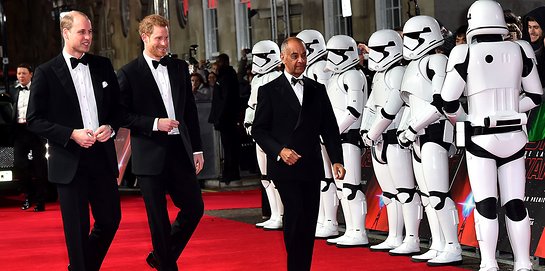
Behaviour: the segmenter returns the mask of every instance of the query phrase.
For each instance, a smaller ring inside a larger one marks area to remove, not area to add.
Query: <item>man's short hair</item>
[[[88,20],[89,20],[88,16],[85,13],[75,10],[68,12],[63,15],[60,21],[60,27],[61,35],[64,28],[65,30],[65,28],[69,30],[72,28],[74,20],[74,15],[78,14],[84,17]]]
[[[297,37],[288,37],[282,42],[281,47],[281,53],[284,53],[286,48],[287,48],[288,43],[293,40],[299,41],[304,47],[305,45],[304,41]]]
[[[33,69],[31,65],[27,63],[22,63],[18,65],[17,68],[25,68],[31,73],[33,73]]]
[[[139,25],[139,34],[142,35],[142,34],[151,35],[154,26],[163,27],[168,27],[169,23],[167,19],[160,15],[156,14],[152,14],[147,16],[143,19],[142,20]]]

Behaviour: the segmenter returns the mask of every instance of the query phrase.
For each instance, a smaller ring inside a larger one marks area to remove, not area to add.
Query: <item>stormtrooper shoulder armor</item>
[[[532,61],[534,65],[537,65],[537,60],[535,54],[535,53],[532,47],[527,41],[523,40],[519,40],[515,41],[521,48],[527,58],[528,58]]]
[[[434,75],[439,74],[443,74],[443,76],[446,72],[445,66],[446,68],[448,60],[448,59],[445,55],[441,54],[432,54],[434,55],[430,55],[427,69],[429,70],[433,70]],[[428,75],[429,76],[431,72],[427,71]],[[431,76],[427,78],[432,79]]]
[[[366,80],[364,75],[362,71],[354,69],[346,71],[342,75],[342,82],[338,82],[342,84],[343,88],[345,91],[352,90],[362,90],[366,89]]]
[[[450,54],[449,57],[447,67],[447,72],[449,72],[453,71],[456,67],[457,66],[464,65],[465,67],[465,71],[467,74],[467,70],[468,52],[469,46],[466,44],[462,44],[457,46],[456,46],[452,49]],[[465,79],[465,74],[464,77]]]
[[[387,71],[386,71],[384,80],[388,88],[391,89],[399,90],[401,88],[401,84],[405,70],[405,67],[401,66],[396,66]]]

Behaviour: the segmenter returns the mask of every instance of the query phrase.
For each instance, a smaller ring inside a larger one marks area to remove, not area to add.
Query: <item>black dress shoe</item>
[[[155,256],[153,251],[149,253],[146,259],[147,264],[152,268],[157,269],[158,269],[159,265],[160,265],[158,260]]]
[[[29,200],[30,199],[25,199],[22,204],[21,208],[22,210],[26,210],[30,208],[31,204]]]
[[[35,212],[41,212],[45,211],[45,204],[41,203],[42,204],[37,204],[35,208],[34,209]]]

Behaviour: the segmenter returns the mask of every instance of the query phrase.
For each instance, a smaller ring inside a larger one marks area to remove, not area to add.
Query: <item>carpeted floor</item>
[[[204,193],[207,212],[179,261],[180,269],[192,271],[222,271],[285,270],[285,255],[283,244],[282,233],[278,231],[266,232],[250,224],[209,215],[221,210],[225,213],[238,208],[253,210],[260,205],[260,191],[255,190],[212,193]],[[17,200],[0,200],[0,271],[41,270],[50,271],[65,270],[68,263],[63,235],[59,208],[58,204],[48,204],[46,212],[38,213],[20,210]],[[124,270],[131,271],[144,271],[151,270],[145,263],[145,257],[151,249],[151,245],[143,202],[139,195],[131,195],[122,197],[123,218],[118,232],[101,270],[110,271]],[[324,240],[316,240],[313,267],[313,271],[330,270],[427,270],[426,265],[413,263],[407,257],[391,257],[386,253],[370,252],[367,248],[341,249],[326,245]],[[430,270],[465,270],[452,267],[430,268]],[[175,208],[170,204],[171,215],[175,213]]]

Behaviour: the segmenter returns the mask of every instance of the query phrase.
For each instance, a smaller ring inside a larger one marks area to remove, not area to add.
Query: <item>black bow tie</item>
[[[84,65],[87,65],[88,63],[85,56],[82,56],[82,57],[78,59],[73,57],[70,58],[71,65],[72,69],[75,69],[80,63]]]
[[[304,82],[302,78],[300,79],[293,77],[291,79],[291,83],[294,87],[297,83],[301,83],[299,84],[304,85]]]
[[[30,89],[26,86],[21,86],[23,85],[19,86],[19,89],[22,90],[28,90]]]
[[[168,57],[164,57],[159,60],[161,61],[152,60],[152,64],[155,69],[160,65],[166,66],[168,62]]]

